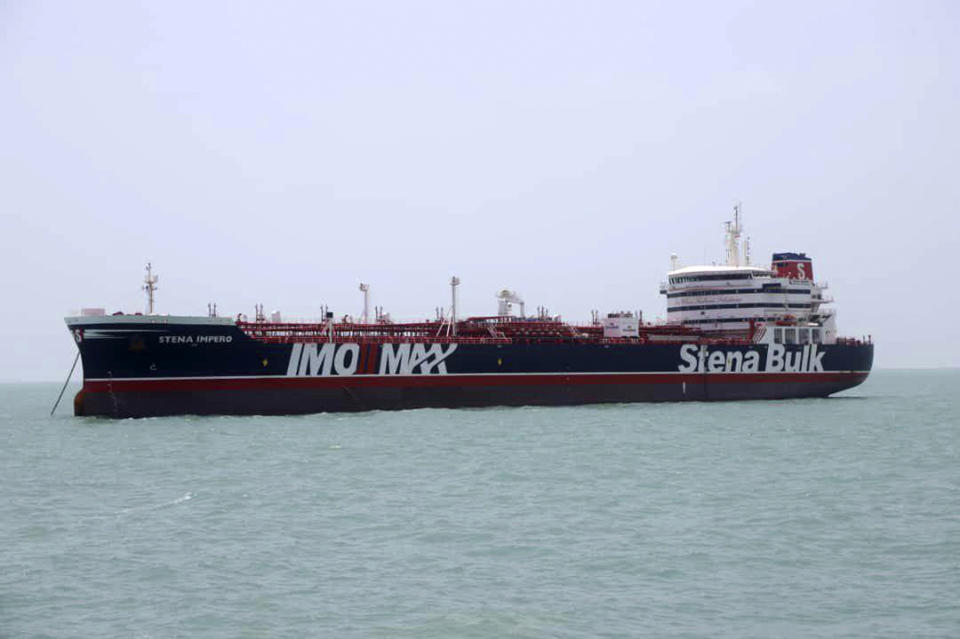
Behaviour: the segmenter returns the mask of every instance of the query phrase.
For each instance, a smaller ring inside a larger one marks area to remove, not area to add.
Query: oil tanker
[[[459,318],[457,304],[458,277],[451,278],[451,305],[426,322],[395,322],[380,309],[369,315],[369,286],[361,284],[365,308],[358,318],[325,312],[317,321],[284,321],[276,311],[268,318],[260,305],[254,317],[219,317],[212,306],[206,316],[172,316],[153,312],[157,278],[148,265],[144,288],[148,299],[146,313],[108,315],[103,309],[88,309],[65,319],[82,358],[83,384],[73,403],[77,416],[138,417],[183,414],[255,415],[421,408],[803,398],[827,396],[863,383],[872,368],[873,339],[840,337],[825,284],[815,282],[811,257],[797,252],[774,253],[770,265],[751,265],[738,207],[727,227],[725,264],[681,267],[675,255],[660,292],[667,299],[666,321],[646,323],[639,312],[592,313],[591,322],[567,323],[541,309],[530,318],[519,295],[507,289],[498,293],[497,315]]]

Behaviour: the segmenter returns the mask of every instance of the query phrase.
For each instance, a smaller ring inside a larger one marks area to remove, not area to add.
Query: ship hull
[[[82,354],[85,382],[74,403],[75,414],[85,416],[136,417],[188,414],[207,415],[274,415],[348,411],[538,405],[547,406],[637,402],[705,401],[824,397],[861,384],[872,366],[872,344],[803,345],[777,346],[760,344],[722,345],[638,343],[634,341],[495,343],[422,342],[390,343],[270,343],[252,339],[232,324],[152,319],[101,320],[93,325],[79,318],[68,322]]]
[[[488,379],[479,384],[472,380],[449,379],[444,385],[424,385],[401,379],[390,385],[379,384],[370,379],[338,380],[333,384],[275,384],[268,380],[244,380],[244,384],[225,384],[217,380],[198,379],[169,382],[141,382],[131,385],[118,381],[111,384],[86,384],[75,400],[75,415],[87,416],[138,417],[187,414],[206,415],[273,415],[425,408],[454,408],[500,406],[563,406],[608,403],[701,401],[825,397],[860,384],[867,378],[866,373],[843,373],[808,375],[790,373],[780,376],[760,375],[735,379],[706,379],[702,376],[664,376],[671,379],[622,379],[601,381],[572,376],[546,382],[538,380]]]

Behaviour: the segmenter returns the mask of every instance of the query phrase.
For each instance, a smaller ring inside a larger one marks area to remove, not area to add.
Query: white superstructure
[[[787,343],[832,343],[836,335],[833,311],[822,306],[831,301],[822,294],[826,284],[817,284],[812,278],[812,261],[803,253],[775,253],[771,267],[750,265],[748,240],[741,239],[743,229],[739,209],[735,207],[733,221],[726,223],[726,265],[676,267],[676,260],[660,290],[667,298],[667,323],[685,325],[719,336],[735,336],[752,335],[757,339],[777,337]],[[781,330],[765,331],[771,325]]]

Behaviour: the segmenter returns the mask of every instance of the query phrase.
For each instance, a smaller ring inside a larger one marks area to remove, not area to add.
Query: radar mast
[[[725,222],[726,236],[726,260],[728,266],[742,266],[741,251],[741,237],[743,229],[741,221],[741,202],[734,205],[734,220]],[[748,249],[745,243],[743,253],[748,253]]]
[[[146,269],[146,275],[144,281],[144,286],[141,288],[147,293],[147,315],[154,315],[154,293],[158,288],[156,285],[159,280],[159,276],[152,273],[152,263],[148,262]]]

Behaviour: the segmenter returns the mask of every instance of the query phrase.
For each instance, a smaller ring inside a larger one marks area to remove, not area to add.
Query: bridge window
[[[784,331],[784,344],[796,344],[796,329],[792,328],[785,328]]]
[[[811,340],[813,344],[818,344],[822,343],[821,338],[822,340],[821,329],[811,329]]]
[[[810,330],[806,328],[798,329],[799,344],[808,344],[810,341]]]
[[[783,329],[779,327],[774,329],[774,342],[779,344],[783,342]]]

